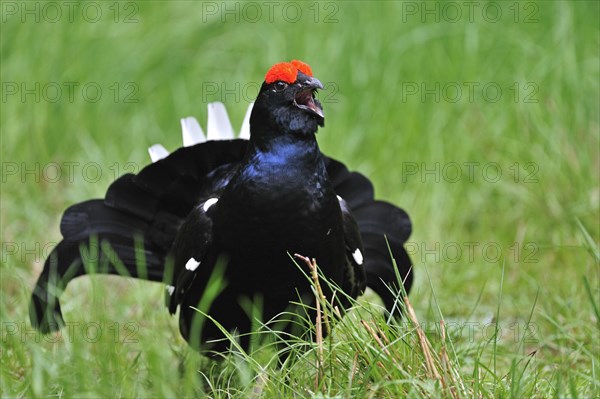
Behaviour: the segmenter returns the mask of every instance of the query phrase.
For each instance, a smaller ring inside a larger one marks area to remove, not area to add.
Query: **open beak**
[[[294,100],[294,105],[297,107],[315,115],[320,118],[319,124],[323,125],[324,115],[320,102],[315,97],[316,89],[323,89],[322,83],[317,79],[313,77],[307,77],[299,90],[296,94]]]

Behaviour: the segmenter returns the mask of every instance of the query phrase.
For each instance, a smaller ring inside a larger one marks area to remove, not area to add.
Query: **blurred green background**
[[[592,309],[599,296],[599,86],[600,10],[598,1],[450,2],[274,2],[25,2],[1,1],[1,67],[2,94],[0,116],[2,171],[1,207],[2,257],[2,389],[7,396],[51,394],[69,385],[49,381],[64,368],[51,369],[52,359],[74,354],[19,334],[28,327],[27,303],[30,290],[53,243],[60,241],[58,225],[62,211],[70,204],[103,195],[110,182],[124,172],[137,170],[149,161],[146,147],[159,142],[172,151],[181,145],[179,118],[194,115],[206,129],[206,102],[224,101],[236,131],[269,66],[277,62],[299,59],[308,63],[327,89],[320,93],[327,121],[317,136],[323,151],[373,179],[377,196],[402,206],[411,216],[415,229],[407,247],[414,258],[416,281],[411,297],[423,319],[434,318],[434,297],[446,318],[460,322],[492,320],[501,305],[499,324],[507,328],[532,316],[534,339],[527,349],[537,351],[536,366],[548,379],[565,370],[573,374],[584,397],[599,387],[590,373],[598,374],[598,320]],[[175,321],[162,310],[162,288],[155,284],[107,279],[119,291],[99,300],[108,320],[140,322],[141,342],[161,348],[180,343]],[[66,320],[94,320],[89,279],[79,279],[63,295]],[[19,335],[8,332],[16,322]],[[82,350],[93,358],[94,348]],[[592,289],[585,290],[584,276]],[[36,350],[41,345],[51,352]]]

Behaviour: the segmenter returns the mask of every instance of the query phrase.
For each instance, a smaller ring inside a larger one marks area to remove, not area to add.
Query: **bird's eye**
[[[288,85],[284,82],[280,81],[277,81],[275,84],[275,90],[277,91],[281,91],[285,89]]]

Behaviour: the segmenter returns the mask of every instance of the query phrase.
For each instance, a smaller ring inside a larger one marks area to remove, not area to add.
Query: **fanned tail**
[[[64,238],[53,250],[46,262],[33,292],[30,307],[30,317],[33,326],[45,333],[58,330],[64,323],[59,302],[60,294],[72,279],[91,272],[123,275],[153,281],[170,281],[169,271],[164,269],[166,257],[179,228],[194,205],[224,189],[245,151],[248,141],[240,139],[205,142],[181,148],[169,155],[164,148],[154,147],[154,163],[147,166],[136,175],[126,174],[111,184],[104,199],[91,200],[74,205],[66,210],[61,221],[61,232]],[[349,171],[341,162],[325,157],[327,171],[337,194],[344,198],[354,215],[360,230],[364,246],[367,284],[380,295],[389,311],[393,309],[396,297],[388,287],[398,287],[396,273],[390,255],[396,260],[404,288],[408,292],[412,283],[411,262],[403,246],[411,231],[410,219],[404,211],[388,203],[375,200],[371,182],[361,174]],[[188,143],[197,142],[198,132],[192,132]]]
[[[33,291],[30,307],[30,318],[33,326],[46,333],[58,330],[64,323],[59,301],[59,296],[73,278],[93,271],[97,273],[117,274],[157,281],[163,280],[165,251],[157,245],[143,245],[152,241],[146,236],[149,229],[148,223],[132,215],[111,208],[105,204],[103,200],[91,200],[69,207],[63,216],[61,223],[61,231],[65,238],[55,247],[46,261],[42,272]]]
[[[182,148],[144,168],[137,175],[129,174],[123,175],[109,186],[105,199],[90,200],[69,207],[63,215],[60,228],[63,239],[52,251],[35,286],[30,303],[30,317],[32,325],[45,333],[56,331],[64,324],[59,301],[60,295],[72,279],[91,272],[123,275],[153,281],[164,281],[169,278],[165,269],[165,260],[177,232],[185,218],[200,198],[220,190],[226,183],[245,151],[247,140],[225,140],[208,142]]]

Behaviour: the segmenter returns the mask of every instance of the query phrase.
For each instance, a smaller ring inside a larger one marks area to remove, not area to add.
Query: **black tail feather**
[[[74,205],[66,210],[61,221],[60,229],[64,238],[54,249],[46,261],[33,292],[30,307],[30,318],[33,326],[45,333],[57,330],[64,324],[59,301],[59,296],[73,278],[92,272],[88,267],[91,262],[97,265],[96,273],[125,275],[152,281],[163,281],[165,272],[165,259],[178,230],[186,216],[202,195],[218,189],[229,176],[233,167],[242,157],[247,145],[245,140],[215,141],[178,149],[168,157],[147,166],[136,175],[126,173],[110,185],[104,200],[91,200]],[[97,259],[86,259],[85,248],[95,242],[99,244]]]
[[[365,266],[367,278],[367,286],[374,290],[380,297],[384,303],[388,311],[399,307],[395,303],[401,290],[398,281],[399,277],[407,294],[409,292],[413,281],[413,274],[411,271],[411,260],[402,245],[396,242],[388,241],[384,237],[379,234],[367,234],[363,236],[365,248]],[[392,256],[395,260],[399,274],[398,278],[391,259]]]
[[[81,262],[77,243],[62,241],[54,249],[46,261],[42,273],[39,277],[32,295],[29,309],[31,324],[44,333],[56,331],[62,327],[64,323],[60,306],[58,299],[67,282],[81,274]],[[66,265],[61,272],[58,269],[58,253],[60,253],[61,260],[61,264]]]
[[[124,213],[107,207],[102,200],[92,200],[73,206],[66,211],[60,229],[68,235],[55,247],[46,261],[33,293],[30,308],[30,318],[33,325],[45,333],[57,330],[64,324],[59,303],[59,296],[71,280],[81,275],[93,272],[97,273],[125,275],[155,281],[162,281],[164,272],[164,261],[165,251],[158,247],[142,244],[149,241],[143,236],[147,223]],[[96,270],[90,270],[93,265]]]
[[[387,202],[375,200],[372,183],[365,177],[359,173],[350,171],[342,163],[327,157],[326,162],[328,173],[337,194],[343,198],[349,206],[358,224],[365,251],[364,257],[365,261],[364,265],[367,277],[367,286],[374,290],[382,299],[389,312],[393,310],[399,288],[398,277],[392,261],[392,256],[396,262],[400,278],[407,293],[411,289],[413,278],[411,261],[403,246],[410,235],[412,230],[412,225],[408,215],[405,211]]]
[[[405,211],[393,205],[383,201],[374,201],[352,211],[358,223],[365,251],[365,267],[367,278],[367,286],[374,290],[382,299],[388,311],[392,311],[400,289],[398,278],[399,277],[406,293],[410,290],[413,280],[412,266],[411,261],[403,246],[411,233],[412,227],[409,217]],[[398,276],[391,259],[396,261]]]
[[[343,198],[349,207],[353,210],[374,200],[374,189],[372,184],[369,179],[357,172],[350,172],[345,165],[331,158],[326,158],[325,162],[328,174],[331,182],[337,195]]]

